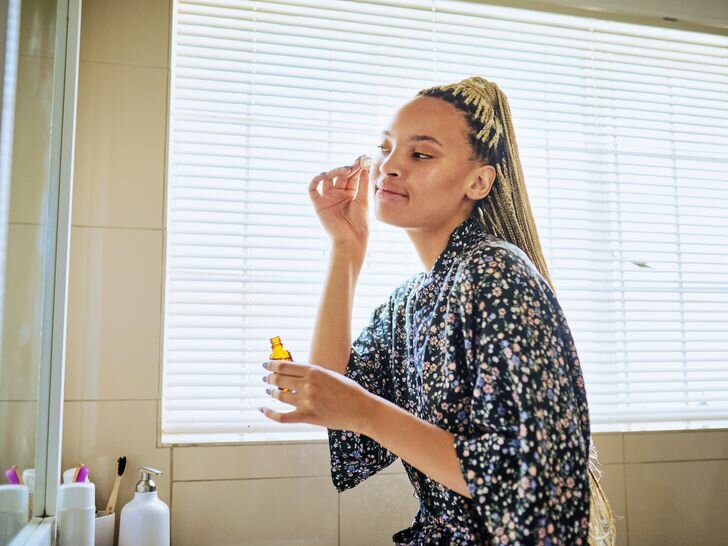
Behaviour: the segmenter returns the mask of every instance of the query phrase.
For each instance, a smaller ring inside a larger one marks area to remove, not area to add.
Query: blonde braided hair
[[[479,160],[495,167],[496,177],[489,195],[477,202],[473,210],[484,230],[516,245],[526,253],[555,294],[556,290],[550,277],[547,264],[543,254],[524,179],[508,101],[504,93],[496,84],[478,76],[473,76],[456,83],[423,89],[416,95],[440,98],[453,105],[464,113],[470,129],[467,135],[473,150],[472,160]],[[598,456],[596,448],[590,438],[588,467],[590,499],[589,546],[611,546],[615,545],[616,533],[613,515],[608,501],[599,483],[603,473],[598,467]]]

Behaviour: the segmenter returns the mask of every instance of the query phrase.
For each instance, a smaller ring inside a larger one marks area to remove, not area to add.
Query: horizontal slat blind
[[[163,400],[162,424],[165,441],[260,441],[326,438],[321,427],[274,423],[255,410],[260,405],[292,410],[265,395],[260,363],[268,356],[268,338],[279,334],[296,359],[305,362],[327,261],[328,243],[308,201],[307,182],[319,172],[349,163],[360,153],[376,154],[377,137],[396,109],[424,87],[479,74],[498,83],[509,97],[532,205],[551,272],[576,342],[586,379],[593,431],[712,427],[728,425],[728,57],[727,37],[454,1],[177,1],[174,9],[167,215]],[[409,242],[401,232],[372,220],[372,238],[356,298],[352,332],[356,336],[373,310],[397,284],[421,269]]]

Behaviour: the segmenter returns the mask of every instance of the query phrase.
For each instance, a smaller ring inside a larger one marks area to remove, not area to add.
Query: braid
[[[489,195],[477,202],[473,210],[484,230],[516,245],[527,254],[554,292],[556,292],[543,253],[524,181],[507,98],[496,85],[482,78],[473,77],[456,84],[434,87],[420,91],[417,96],[426,96],[440,98],[450,103],[464,113],[469,126],[467,137],[472,147],[471,160],[480,160],[495,167],[496,178]]]

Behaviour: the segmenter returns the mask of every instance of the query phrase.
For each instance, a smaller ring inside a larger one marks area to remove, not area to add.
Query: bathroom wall
[[[361,545],[390,544],[392,533],[409,525],[417,505],[400,463],[339,496],[330,481],[327,444],[319,443],[264,446],[158,447],[161,345],[166,111],[168,107],[169,47],[171,0],[83,0],[73,218],[63,448],[64,469],[82,461],[91,468],[100,508],[105,505],[115,474],[117,457],[125,454],[130,460],[120,493],[119,508],[131,498],[138,465],[156,466],[165,473],[158,481],[161,498],[171,504],[174,546],[264,544]],[[595,435],[605,473],[603,484],[615,512],[623,517],[618,522],[618,544],[635,546],[725,543],[728,532],[727,503],[719,484],[728,483],[728,430]],[[722,0],[703,0],[690,8],[698,12],[701,4],[717,13]],[[658,6],[658,0],[651,0],[640,7]]]

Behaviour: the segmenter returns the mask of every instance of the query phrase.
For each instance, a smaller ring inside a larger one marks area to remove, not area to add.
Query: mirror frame
[[[49,202],[58,206],[49,208],[46,254],[50,265],[49,274],[45,277],[44,298],[50,304],[44,307],[43,329],[51,334],[43,338],[40,376],[36,460],[45,464],[41,469],[36,461],[36,493],[40,498],[34,501],[34,516],[55,515],[57,486],[61,475],[61,450],[63,403],[63,387],[65,356],[69,264],[74,150],[80,32],[81,0],[58,0],[55,49],[53,102],[49,184]],[[39,473],[42,481],[38,483]]]

